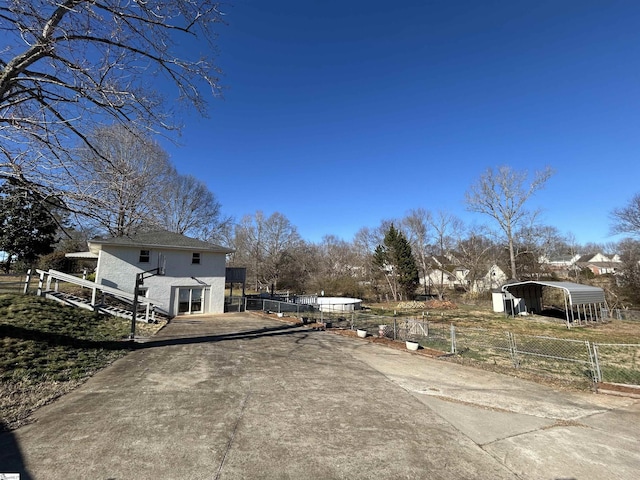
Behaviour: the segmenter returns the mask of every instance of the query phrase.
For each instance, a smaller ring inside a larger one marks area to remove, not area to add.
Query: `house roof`
[[[617,262],[611,261],[609,262],[588,262],[587,266],[593,266],[601,268],[620,268],[621,264],[621,262]]]
[[[549,258],[548,261],[550,263],[568,263],[574,261],[575,258],[576,260],[576,255],[566,254],[564,255],[557,255]],[[592,255],[588,257],[592,258],[594,256]],[[580,258],[582,257],[577,257]]]
[[[99,256],[95,253],[89,251],[85,251],[83,252],[76,252],[66,253],[65,256],[66,258],[85,259],[97,260]]]
[[[177,233],[162,230],[156,231],[144,232],[129,236],[121,237],[99,237],[89,240],[89,249],[92,251],[100,250],[103,245],[111,245],[138,248],[142,247],[174,249],[181,250],[206,251],[225,254],[234,252],[235,250],[215,244],[196,239]]]

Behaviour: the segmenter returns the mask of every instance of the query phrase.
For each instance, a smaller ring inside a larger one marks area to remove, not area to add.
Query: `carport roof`
[[[512,290],[524,289],[530,285],[536,285],[562,289],[568,294],[570,303],[572,305],[605,303],[604,291],[602,288],[570,282],[550,281],[525,281],[506,284],[501,287],[503,292],[508,292],[513,294]]]

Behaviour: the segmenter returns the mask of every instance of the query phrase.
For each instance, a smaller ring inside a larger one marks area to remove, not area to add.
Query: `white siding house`
[[[164,275],[148,276],[140,288],[143,295],[152,300],[158,309],[169,316],[203,313],[224,313],[224,298],[226,255],[234,251],[231,249],[166,231],[143,233],[128,237],[96,238],[88,242],[89,250],[97,256],[96,283],[129,292],[134,292],[136,274],[162,267]]]

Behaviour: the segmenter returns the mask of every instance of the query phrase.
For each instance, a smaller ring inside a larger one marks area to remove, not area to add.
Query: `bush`
[[[71,271],[73,265],[73,261],[65,257],[65,252],[52,252],[52,253],[45,255],[40,258],[38,262],[37,267],[42,270],[47,270],[52,269],[60,271],[67,272]]]

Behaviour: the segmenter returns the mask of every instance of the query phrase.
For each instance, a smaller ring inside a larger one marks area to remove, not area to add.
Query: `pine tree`
[[[386,234],[382,245],[378,245],[374,253],[373,263],[385,277],[394,300],[412,297],[419,282],[419,278],[417,266],[409,243],[403,233],[395,228],[392,224]]]

